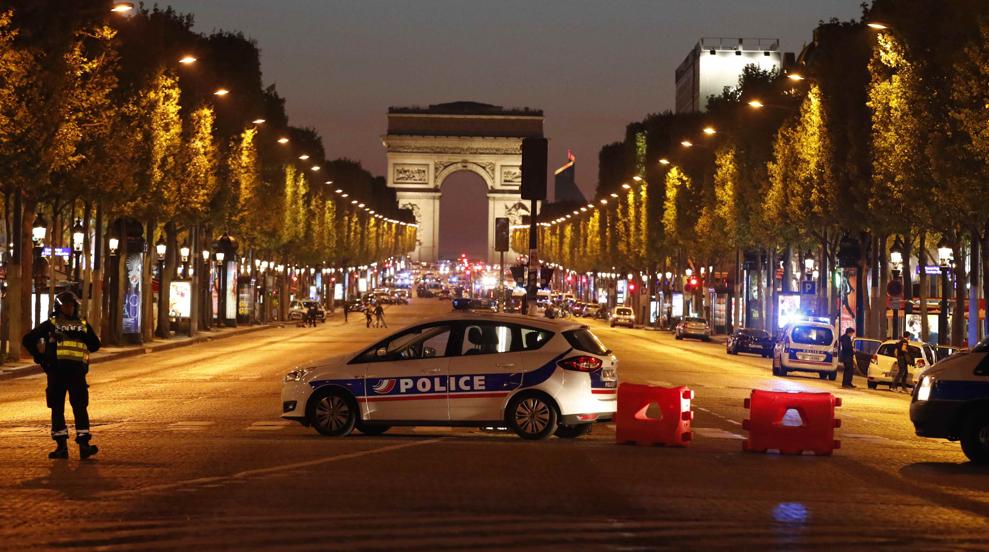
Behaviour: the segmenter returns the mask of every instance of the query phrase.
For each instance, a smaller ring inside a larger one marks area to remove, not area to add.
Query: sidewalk
[[[129,346],[106,346],[91,355],[90,364],[96,364],[138,355],[165,351],[173,349],[250,333],[270,328],[281,327],[285,322],[278,322],[269,324],[215,329],[208,332],[200,332],[195,337],[183,336],[177,336],[171,339],[156,339],[149,343]],[[43,372],[41,365],[30,362],[11,363],[0,365],[0,380],[14,379]]]

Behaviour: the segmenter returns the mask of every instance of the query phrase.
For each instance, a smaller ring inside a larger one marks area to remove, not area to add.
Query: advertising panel
[[[182,318],[188,318],[191,314],[191,282],[187,281],[173,281],[170,283],[169,304],[169,315],[173,317]]]
[[[225,315],[225,320],[231,320],[236,318],[238,306],[237,301],[238,288],[237,283],[237,279],[238,275],[236,262],[227,262],[226,279]]]
[[[126,279],[123,304],[123,318],[122,322],[124,334],[136,334],[141,332],[141,280],[143,265],[143,255],[139,253],[131,253],[126,256],[125,266],[126,270]]]
[[[333,294],[335,300],[343,300],[344,296],[344,291],[342,283],[336,283],[334,286],[334,296]]]
[[[683,293],[674,292],[672,295],[672,303],[671,316],[675,318],[676,317],[682,317],[684,312],[684,297]]]
[[[623,279],[617,281],[616,294],[616,302],[620,305],[624,305],[626,301],[628,285],[628,281]]]
[[[801,308],[801,295],[797,294],[780,294],[776,296],[778,301],[777,310],[777,323],[779,328],[782,328],[788,324],[802,317]]]

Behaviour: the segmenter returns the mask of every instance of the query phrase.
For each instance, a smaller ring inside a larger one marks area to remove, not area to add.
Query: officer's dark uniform
[[[49,458],[68,458],[67,444],[68,434],[65,418],[65,396],[68,392],[76,429],[76,441],[80,447],[80,457],[86,458],[98,452],[96,447],[89,444],[91,438],[88,411],[88,386],[86,378],[90,353],[100,349],[100,340],[86,320],[78,317],[79,303],[72,292],[62,292],[56,298],[56,308],[51,318],[35,328],[23,337],[22,344],[32,355],[35,361],[42,366],[47,376],[46,400],[51,412],[51,434],[57,445],[56,450],[49,454]],[[72,305],[71,314],[64,313],[68,305]],[[43,341],[43,352],[38,346]]]

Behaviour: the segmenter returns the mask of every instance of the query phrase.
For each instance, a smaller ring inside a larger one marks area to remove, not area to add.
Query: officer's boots
[[[89,444],[89,435],[84,436],[77,437],[77,442],[80,448],[80,458],[85,459],[96,454],[98,451],[98,447]]]
[[[56,445],[56,449],[48,454],[49,459],[68,459],[67,437],[57,437],[55,439]]]

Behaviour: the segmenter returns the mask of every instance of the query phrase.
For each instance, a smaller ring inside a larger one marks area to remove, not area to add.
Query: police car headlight
[[[291,371],[284,376],[284,382],[295,382],[302,381],[311,371],[311,369],[301,368]]]
[[[934,378],[930,376],[923,376],[921,379],[917,395],[917,401],[925,401],[929,400],[933,386],[934,382]]]

